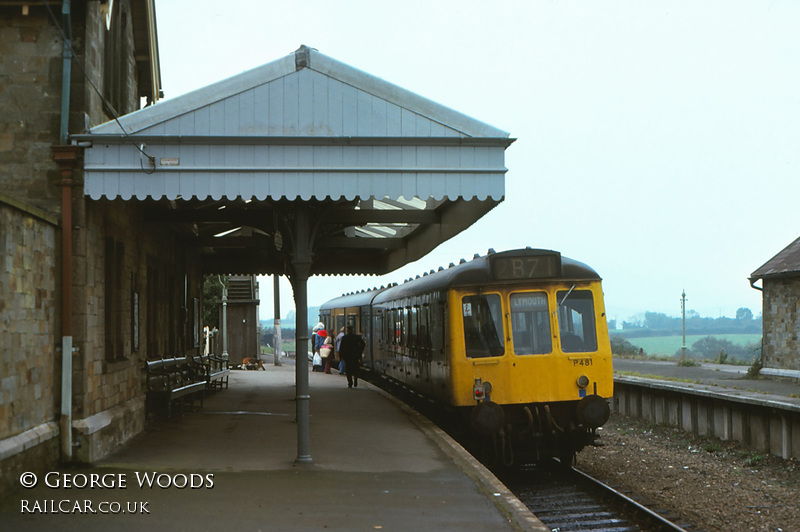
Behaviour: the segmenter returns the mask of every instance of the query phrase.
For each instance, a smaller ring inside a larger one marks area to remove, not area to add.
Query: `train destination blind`
[[[538,254],[533,256],[495,257],[491,258],[491,265],[493,277],[498,280],[512,280],[529,279],[552,278],[560,275],[560,254]]]

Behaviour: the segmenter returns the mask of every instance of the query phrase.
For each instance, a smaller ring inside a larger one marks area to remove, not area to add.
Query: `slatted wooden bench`
[[[221,389],[223,386],[228,389],[229,383],[229,377],[230,371],[227,360],[213,355],[206,355],[202,356],[197,356],[193,358],[196,364],[201,365],[204,369],[206,384],[208,389]]]
[[[171,417],[173,401],[180,399],[182,408],[186,398],[190,399],[193,407],[195,396],[199,396],[201,408],[203,404],[203,393],[207,385],[203,367],[183,357],[177,357],[146,361],[146,407],[148,413],[157,411],[159,408],[166,409],[167,417]]]

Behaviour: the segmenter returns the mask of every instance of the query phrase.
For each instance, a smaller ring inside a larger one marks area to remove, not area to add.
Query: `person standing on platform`
[[[327,332],[323,323],[319,322],[313,329],[313,352],[312,371],[322,371],[323,369],[322,363],[323,363],[320,353],[320,349],[324,341],[327,336]]]
[[[366,344],[360,335],[355,334],[353,325],[347,325],[347,332],[343,337],[340,344],[340,357],[345,363],[345,371],[348,383],[348,388],[358,387],[358,373],[362,355]]]
[[[344,376],[345,372],[345,364],[341,357],[340,350],[341,340],[344,336],[345,332],[345,328],[343,326],[336,337],[335,344],[335,351],[339,360],[339,374]]]
[[[333,353],[333,349],[332,334],[328,334],[320,348],[320,355],[322,359],[324,367],[324,373],[331,374],[331,364],[334,357]]]

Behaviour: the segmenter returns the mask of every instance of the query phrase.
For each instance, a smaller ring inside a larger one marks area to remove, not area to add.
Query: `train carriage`
[[[596,430],[609,418],[608,400],[613,394],[612,360],[600,276],[587,265],[564,257],[555,251],[527,248],[480,256],[397,285],[331,300],[321,307],[321,315],[336,316],[346,312],[359,317],[360,330],[367,340],[366,365],[374,371],[401,382],[463,415],[477,436],[493,440],[501,459],[508,464],[523,454],[539,458],[556,455],[568,460],[586,445],[596,443]]]

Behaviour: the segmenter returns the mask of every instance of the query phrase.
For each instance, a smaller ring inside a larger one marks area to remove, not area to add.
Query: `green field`
[[[673,356],[682,346],[682,336],[663,336],[661,337],[635,338],[626,338],[634,346],[643,348],[647,355],[652,357],[657,356]],[[686,347],[690,349],[693,343],[708,336],[711,336],[720,340],[726,340],[732,343],[743,346],[750,344],[760,344],[761,340],[761,334],[721,334],[717,335],[698,335],[686,337]]]

